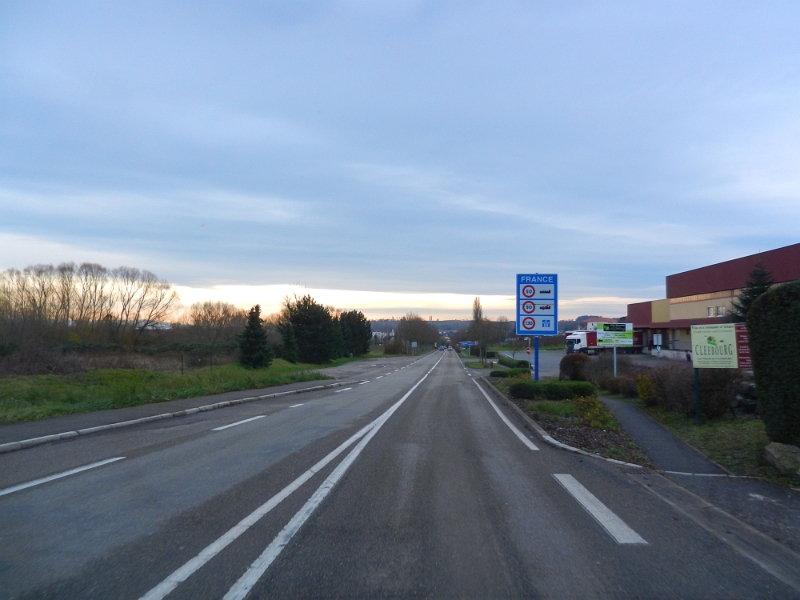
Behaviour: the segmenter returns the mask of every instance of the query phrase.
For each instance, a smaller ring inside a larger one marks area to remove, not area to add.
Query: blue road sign
[[[554,274],[518,274],[516,281],[516,335],[556,335],[558,331],[557,324],[557,285],[558,276]]]

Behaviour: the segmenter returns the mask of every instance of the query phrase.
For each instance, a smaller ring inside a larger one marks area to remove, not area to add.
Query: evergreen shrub
[[[757,393],[759,413],[765,425],[770,441],[800,446],[800,346],[797,342],[797,336],[800,329],[800,280],[774,287],[756,299],[747,314],[747,327]]]
[[[559,380],[567,379],[577,381],[585,381],[584,368],[587,363],[592,360],[588,355],[580,353],[573,353],[564,356],[560,361],[559,374]]]

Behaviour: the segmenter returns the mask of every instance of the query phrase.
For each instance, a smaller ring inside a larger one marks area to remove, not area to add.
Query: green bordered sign
[[[691,325],[692,362],[694,368],[738,368],[737,330],[735,324],[716,324],[712,325]]]
[[[596,331],[597,333],[597,345],[603,347],[626,346],[633,346],[633,323],[598,323]]]

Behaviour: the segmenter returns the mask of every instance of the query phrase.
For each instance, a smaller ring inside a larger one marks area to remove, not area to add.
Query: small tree
[[[800,347],[795,339],[800,328],[800,280],[772,288],[754,301],[748,314],[747,326],[758,400],[759,411],[770,440],[785,444],[800,445]]]
[[[750,272],[749,279],[739,297],[733,301],[730,315],[732,322],[746,322],[748,313],[754,301],[760,296],[769,290],[774,284],[771,273],[764,268],[760,260],[756,264],[754,269]]]
[[[246,368],[253,369],[267,367],[271,364],[272,359],[272,355],[260,314],[260,305],[255,305],[249,312],[247,322],[243,331],[238,337],[240,352],[240,364]]]

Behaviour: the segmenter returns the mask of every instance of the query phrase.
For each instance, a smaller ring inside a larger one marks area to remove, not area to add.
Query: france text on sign
[[[523,274],[517,276],[517,284],[516,288],[517,302],[516,321],[517,335],[555,335],[557,331],[557,274]]]
[[[597,333],[597,345],[606,347],[621,346],[633,346],[633,323],[598,323],[596,331]]]
[[[695,368],[738,368],[736,324],[717,324],[713,325],[691,325],[692,363]]]

